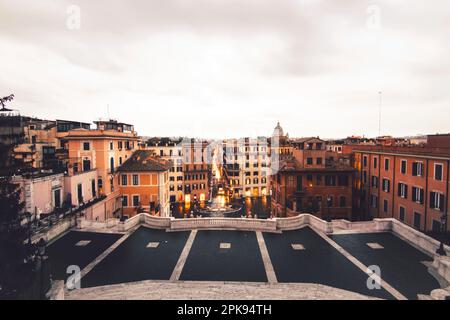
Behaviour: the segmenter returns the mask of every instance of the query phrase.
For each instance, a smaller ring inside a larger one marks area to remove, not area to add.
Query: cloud
[[[50,1],[0,0],[0,87],[5,94],[15,93],[17,107],[24,113],[50,118],[63,118],[89,121],[108,116],[106,105],[110,106],[110,116],[133,123],[142,135],[186,135],[215,137],[271,134],[275,121],[280,120],[291,136],[321,135],[327,137],[355,134],[374,135],[378,133],[378,91],[384,91],[383,133],[395,135],[447,131],[450,112],[447,106],[450,96],[447,86],[450,73],[449,43],[445,32],[450,9],[448,1],[438,0],[431,7],[418,0],[375,1],[347,0],[338,1],[316,0],[225,0],[170,0],[160,1],[136,0],[131,3],[117,0],[68,0]],[[67,26],[69,5],[79,5],[81,16],[80,30],[70,30]],[[379,7],[379,28],[370,29],[367,23],[371,13],[367,9],[371,4]]]

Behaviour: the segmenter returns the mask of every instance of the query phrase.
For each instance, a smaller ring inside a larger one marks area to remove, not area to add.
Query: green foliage
[[[25,243],[28,235],[27,227],[20,224],[23,217],[20,213],[24,205],[20,200],[20,189],[18,185],[11,183],[10,177],[1,177],[0,180],[0,271],[0,297],[5,298],[15,298],[23,288],[31,276],[32,265],[25,262],[30,252],[30,247]]]

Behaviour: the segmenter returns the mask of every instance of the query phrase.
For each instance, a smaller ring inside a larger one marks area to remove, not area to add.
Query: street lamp
[[[437,254],[441,256],[446,256],[446,252],[444,248],[443,240],[445,235],[445,226],[447,221],[447,217],[446,214],[442,214],[440,219],[441,225],[441,230],[442,236],[439,247],[436,251]]]
[[[45,299],[46,290],[46,286],[44,284],[45,279],[44,278],[44,263],[46,251],[47,242],[42,238],[38,241],[37,246],[37,254],[39,258],[40,264],[40,268],[41,288],[40,292],[41,294],[41,298]]]

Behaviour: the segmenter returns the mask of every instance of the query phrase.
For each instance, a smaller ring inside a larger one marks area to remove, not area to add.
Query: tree
[[[27,263],[32,252],[32,245],[26,243],[28,236],[28,232],[27,227],[20,225],[24,214],[20,214],[25,204],[20,199],[20,189],[18,185],[11,183],[10,177],[0,177],[0,273],[0,298],[7,299],[11,299],[18,298],[25,287],[32,277],[32,271],[33,267],[32,263]]]

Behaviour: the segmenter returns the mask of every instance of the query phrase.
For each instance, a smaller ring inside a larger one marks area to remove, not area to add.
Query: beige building
[[[159,157],[162,159],[171,161],[172,165],[169,171],[169,199],[171,203],[178,202],[182,202],[184,199],[184,194],[183,183],[184,179],[183,166],[183,157],[182,138],[165,138],[151,138],[146,143],[146,149],[152,151],[154,155]]]
[[[34,218],[32,219],[39,219],[41,214],[48,214],[54,211],[55,209],[63,207],[65,189],[64,188],[64,174],[60,173],[56,174],[54,173],[39,172],[31,174],[16,175],[12,177],[12,183],[19,184],[21,191],[21,199],[25,204],[23,211],[33,214]]]

